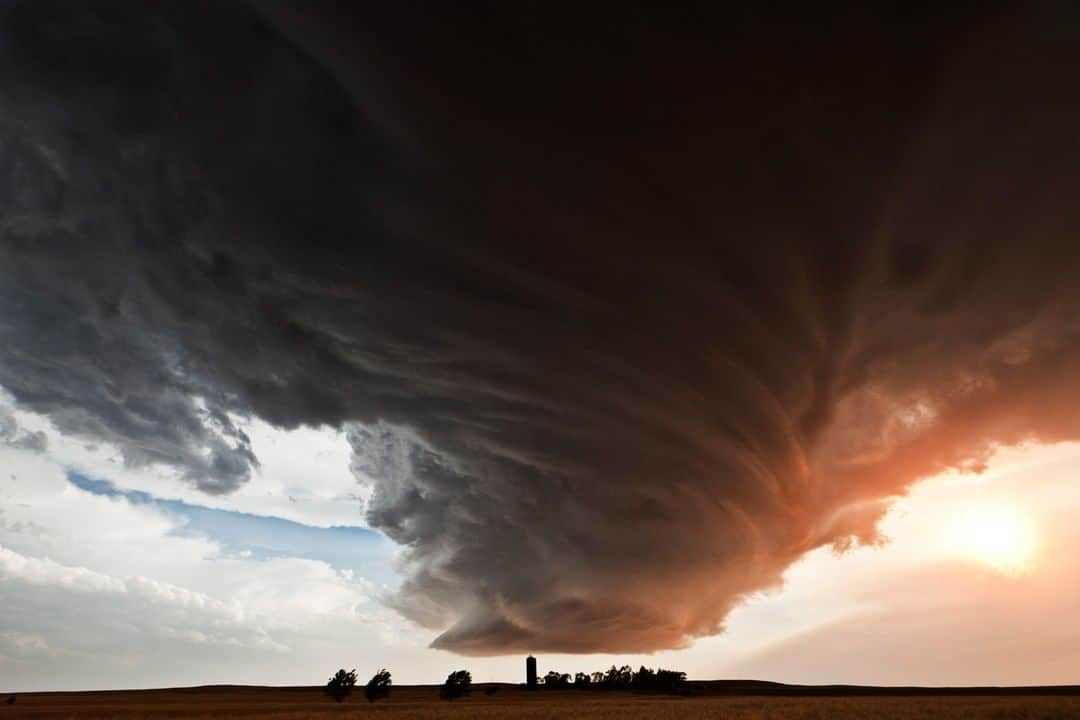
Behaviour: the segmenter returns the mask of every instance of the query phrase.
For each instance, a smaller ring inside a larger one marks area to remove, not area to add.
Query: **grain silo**
[[[530,655],[526,659],[526,677],[527,687],[537,687],[537,663],[536,658]]]

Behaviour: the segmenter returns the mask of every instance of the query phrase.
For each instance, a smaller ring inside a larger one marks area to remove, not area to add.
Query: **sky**
[[[419,4],[370,8],[344,3],[13,2],[0,6],[0,678],[14,690],[135,687],[216,682],[317,683],[337,667],[390,668],[398,682],[434,682],[463,665],[479,680],[518,680],[525,653],[565,672],[644,662],[677,667],[697,678],[743,676],[787,681],[945,684],[1052,683],[1076,679],[1075,590],[1072,477],[1080,439],[1080,203],[1080,135],[1069,69],[1079,59],[1071,8],[831,14],[701,6],[577,10],[484,3],[468,9]]]
[[[115,451],[63,437],[39,417],[15,412],[23,432],[43,432],[48,439],[45,453],[7,445],[0,452],[6,473],[0,480],[0,586],[4,611],[0,625],[4,691],[167,686],[231,682],[261,684],[316,684],[341,664],[371,675],[385,664],[399,682],[435,683],[453,669],[467,666],[478,680],[521,681],[522,656],[467,658],[428,648],[432,635],[386,607],[383,597],[398,586],[395,545],[363,524],[362,504],[347,468],[347,440],[331,430],[282,432],[258,425],[249,430],[260,456],[276,457],[274,448],[289,448],[289,455],[256,475],[243,491],[223,498],[208,497],[163,472],[132,472],[118,463]],[[782,586],[750,595],[729,617],[725,633],[697,640],[690,648],[654,653],[540,654],[540,670],[589,671],[619,664],[677,667],[697,679],[736,677],[803,683],[921,684],[1044,684],[1074,682],[1080,656],[1074,601],[1080,589],[1080,575],[1073,560],[1080,541],[1073,519],[1080,508],[1075,478],[1080,443],[1001,449],[981,474],[949,472],[925,481],[893,505],[881,524],[881,543],[840,552],[824,548],[811,552],[786,571]],[[1017,546],[984,541],[978,520],[1021,527]],[[321,468],[321,484],[302,483],[307,473],[290,475],[290,467]]]

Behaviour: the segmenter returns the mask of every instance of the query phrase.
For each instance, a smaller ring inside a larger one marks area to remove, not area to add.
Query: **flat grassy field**
[[[466,698],[450,702],[439,700],[437,687],[396,687],[390,698],[369,705],[359,693],[340,705],[326,699],[318,688],[219,687],[140,691],[49,693],[19,693],[13,706],[4,703],[6,696],[0,695],[0,719],[15,718],[255,718],[306,719],[347,717],[491,720],[517,718],[540,720],[551,718],[615,719],[632,718],[748,719],[773,718],[777,720],[851,718],[949,719],[953,718],[1038,719],[1080,718],[1080,696],[967,696],[945,697],[909,696],[879,697],[722,696],[676,697],[576,691],[528,692],[513,686],[501,686],[494,695],[486,695],[482,686]]]

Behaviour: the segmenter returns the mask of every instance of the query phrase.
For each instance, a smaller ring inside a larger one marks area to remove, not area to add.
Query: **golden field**
[[[514,686],[501,686],[494,695],[485,695],[482,685],[468,697],[451,702],[439,700],[437,687],[396,687],[390,698],[369,705],[359,691],[341,705],[326,699],[318,688],[275,688],[225,687],[138,691],[54,693],[19,693],[14,705],[2,704],[7,697],[0,695],[0,718],[90,718],[167,719],[245,717],[302,720],[324,718],[439,719],[476,720],[580,718],[587,720],[607,720],[645,718],[818,720],[845,718],[874,720],[890,718],[930,720],[938,718],[1053,719],[1080,718],[1080,696],[921,696],[877,697],[723,696],[677,697],[577,691],[527,692]]]

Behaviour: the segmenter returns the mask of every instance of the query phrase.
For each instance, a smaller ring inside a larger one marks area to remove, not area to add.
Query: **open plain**
[[[1047,689],[1052,694],[906,695],[735,695],[707,684],[694,685],[689,696],[640,695],[629,693],[569,691],[528,692],[516,686],[502,685],[491,695],[484,692],[489,686],[478,685],[470,696],[452,702],[439,700],[437,686],[396,687],[388,699],[369,704],[359,692],[340,705],[325,697],[319,688],[208,687],[181,689],[17,694],[15,704],[5,704],[6,697],[0,695],[0,719],[123,718],[132,720],[206,718],[275,718],[283,720],[305,720],[319,718],[399,718],[476,720],[581,718],[586,720],[708,718],[739,720],[824,720],[836,718],[921,720],[958,718],[1062,719],[1080,717],[1080,697],[1064,689]]]

